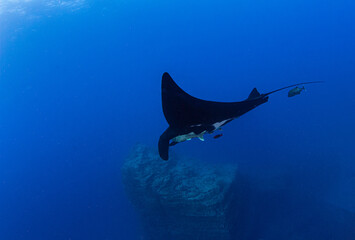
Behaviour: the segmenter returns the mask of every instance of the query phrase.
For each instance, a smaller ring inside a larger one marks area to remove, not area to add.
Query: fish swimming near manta
[[[162,77],[161,91],[163,112],[169,126],[160,137],[158,145],[160,157],[166,161],[169,157],[169,147],[193,138],[198,138],[204,140],[203,136],[207,133],[210,134],[219,129],[226,124],[239,117],[260,105],[267,102],[270,94],[292,87],[302,84],[320,83],[321,81],[299,83],[288,86],[266,93],[260,94],[255,87],[245,100],[237,102],[218,102],[199,99],[190,95],[180,88],[174,81],[169,74],[165,72]]]
[[[293,97],[300,94],[301,92],[305,90],[305,89],[304,85],[303,87],[296,86],[295,88],[291,89],[288,93],[288,97]]]

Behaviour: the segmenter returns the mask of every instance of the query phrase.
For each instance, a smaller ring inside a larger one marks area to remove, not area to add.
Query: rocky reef
[[[279,188],[263,188],[249,180],[235,165],[219,165],[209,164],[186,158],[172,155],[170,161],[162,161],[155,151],[143,145],[136,145],[122,167],[123,182],[128,197],[137,210],[140,217],[144,233],[144,239],[151,240],[243,240],[310,239],[344,239],[355,240],[355,218],[353,214],[317,200],[293,189],[290,185]]]
[[[238,214],[230,215],[231,211],[236,213],[235,206],[243,200],[240,196],[242,185],[238,183],[238,170],[236,166],[230,166],[206,165],[190,159],[185,159],[174,156],[168,161],[162,161],[156,153],[144,145],[137,145],[127,159],[122,169],[123,181],[129,198],[140,214],[147,239],[188,239],[192,240],[196,239],[213,240],[217,239],[226,240],[232,239],[233,230]]]

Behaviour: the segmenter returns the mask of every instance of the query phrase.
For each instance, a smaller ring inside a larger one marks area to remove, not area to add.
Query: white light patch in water
[[[49,10],[64,9],[72,11],[78,10],[85,6],[87,0],[0,0],[0,15],[5,14],[21,15],[32,14],[33,11],[38,9],[43,10]]]

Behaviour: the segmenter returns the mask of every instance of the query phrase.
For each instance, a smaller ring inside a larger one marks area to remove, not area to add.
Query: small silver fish
[[[304,86],[302,87],[300,87],[296,86],[295,88],[291,89],[288,93],[288,97],[292,97],[298,95],[304,90],[305,90]]]
[[[180,135],[173,138],[171,144],[170,142],[170,146],[176,145],[178,143],[191,140],[193,138],[198,138],[202,141],[204,141],[204,134],[208,131],[204,131],[199,134],[195,134],[194,132],[190,132],[190,133],[184,135]]]

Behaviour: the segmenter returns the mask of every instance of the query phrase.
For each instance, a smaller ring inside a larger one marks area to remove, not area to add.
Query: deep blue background
[[[81,10],[42,9],[39,4],[30,9],[36,17],[6,13],[0,15],[0,231],[0,239],[140,239],[139,224],[133,208],[125,197],[120,176],[120,166],[134,143],[141,142],[156,147],[157,140],[167,126],[161,109],[160,88],[161,75],[166,70],[184,90],[198,98],[221,101],[237,101],[246,98],[253,87],[264,92],[298,82],[323,80],[327,83],[306,86],[307,91],[294,98],[287,98],[287,91],[270,96],[269,102],[228,125],[223,130],[224,136],[218,140],[208,137],[205,142],[193,141],[178,145],[172,150],[182,154],[188,154],[205,161],[236,162],[249,174],[257,178],[268,179],[287,174],[296,182],[293,186],[316,195],[329,202],[351,211],[355,211],[355,162],[354,146],[355,142],[355,82],[355,1],[249,1],[141,1],[113,1],[87,2]]]

